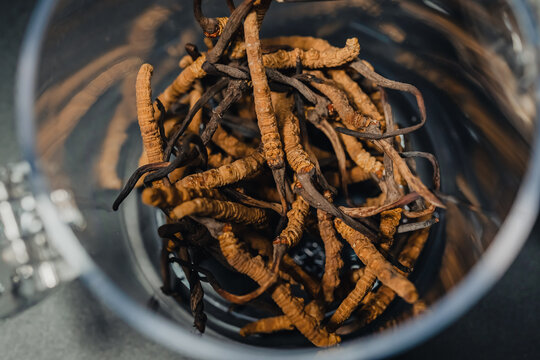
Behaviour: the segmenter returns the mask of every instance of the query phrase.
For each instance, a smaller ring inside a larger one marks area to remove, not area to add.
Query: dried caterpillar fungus
[[[223,128],[218,126],[212,138],[212,141],[225,152],[230,155],[236,158],[246,157],[252,153],[257,149],[241,141],[232,135],[228,134]]]
[[[334,222],[338,231],[342,236],[351,246],[362,262],[371,268],[372,272],[376,274],[377,278],[386,285],[390,287],[405,300],[410,303],[414,303],[418,297],[415,286],[395,269],[377,250],[373,244],[362,234],[343,223],[339,218]]]
[[[193,215],[207,217],[212,217],[219,220],[245,224],[252,224],[258,226],[264,225],[267,220],[266,211],[256,208],[251,208],[237,203],[206,198],[197,198],[192,200],[184,202],[177,206],[172,210],[170,215],[173,220],[177,220]]]
[[[400,223],[402,210],[401,208],[395,208],[395,209],[384,211],[381,214],[380,230],[383,237],[392,238],[396,232],[398,224]]]
[[[333,107],[343,122],[357,129],[367,128],[370,125],[377,125],[377,121],[370,117],[368,117],[354,110],[348,101],[346,94],[333,84],[331,80],[326,79],[320,71],[313,71],[312,74],[318,78],[324,80],[324,83],[312,82],[311,85],[325,95],[331,102]]]
[[[272,100],[275,106],[276,115],[278,119],[281,137],[283,139],[284,149],[288,163],[295,172],[300,173],[307,173],[314,169],[314,165],[306,152],[302,147],[300,137],[300,132],[298,120],[292,111],[293,109],[293,101],[291,97],[287,97],[285,93],[272,93]]]
[[[317,212],[319,232],[324,244],[325,252],[325,260],[324,273],[321,281],[321,285],[325,301],[330,304],[334,299],[334,292],[340,283],[339,273],[344,264],[340,254],[342,248],[342,244],[337,238],[333,223],[333,217],[329,214],[319,209]]]
[[[188,92],[191,88],[196,79],[203,78],[207,73],[202,69],[202,65],[206,60],[206,56],[203,54],[192,63],[182,70],[182,71],[177,77],[158,97],[166,110],[168,110],[172,104],[176,102],[180,97],[182,95]],[[158,110],[155,115],[156,119],[162,113]]]
[[[190,108],[193,108],[195,104],[199,101],[202,95],[203,90],[201,84],[196,81],[193,86],[193,90],[191,90],[189,100],[189,104]],[[194,116],[190,124],[189,125],[188,130],[194,133],[198,133],[201,126],[202,120],[202,110],[199,110]],[[166,133],[167,136],[167,130]]]
[[[370,173],[375,174],[378,178],[382,178],[384,170],[384,165],[366,150],[358,140],[354,138],[340,133],[340,138],[345,146],[345,148],[350,157],[361,170],[366,173]]]
[[[338,343],[340,340],[339,336],[329,333],[320,326],[316,319],[306,314],[302,300],[293,296],[289,288],[283,285],[278,283],[271,294],[273,301],[280,307],[283,312],[301,333],[309,340],[317,346],[329,346]],[[260,284],[264,284],[268,282],[272,276],[271,271],[265,267],[264,263],[260,257],[253,258],[240,247],[236,238],[229,227],[225,226],[222,233],[218,238],[222,251],[229,262],[239,272],[247,275]]]
[[[148,64],[143,64],[141,67],[137,76],[136,85],[137,115],[142,138],[143,140],[143,146],[146,156],[146,160],[148,163],[159,162],[163,161],[163,144],[159,133],[159,129],[156,121],[154,118],[154,108],[152,104],[152,94],[150,81],[153,73],[153,67]]]
[[[292,51],[280,50],[269,54],[265,54],[262,58],[264,66],[268,68],[282,69],[291,68],[295,68],[297,63],[298,58],[304,67],[312,69],[337,67],[352,61],[358,56],[360,50],[360,46],[356,38],[347,39],[345,47],[337,50],[331,48],[321,51],[314,49],[304,50],[298,48]]]
[[[201,173],[189,175],[176,182],[175,186],[190,188],[206,188],[208,189],[220,187],[240,181],[253,175],[260,171],[264,163],[264,159],[261,153],[256,151],[245,158],[237,160],[229,164],[221,166],[215,169],[211,169]]]
[[[247,15],[244,25],[244,33],[246,45],[246,51],[253,89],[253,96],[258,123],[261,135],[265,158],[271,168],[279,168],[283,167],[283,154],[282,145],[270,94],[270,91],[264,68],[260,46],[259,33],[259,25],[257,22],[257,15],[254,10]]]
[[[342,323],[348,319],[356,308],[372,287],[377,277],[370,269],[369,267],[366,267],[363,276],[360,277],[356,283],[355,287],[342,302],[329,320],[327,327],[331,330],[337,329]]]
[[[353,105],[354,103],[360,113],[380,123],[384,120],[381,112],[379,112],[377,108],[366,93],[362,90],[358,83],[351,79],[344,70],[330,70],[329,73],[333,79],[348,96],[352,97]]]
[[[315,278],[307,273],[287,254],[284,254],[282,261],[282,268],[290,275],[292,279],[302,285],[306,289],[308,293],[315,297],[320,293],[320,286]],[[271,241],[250,234],[245,240],[253,249],[257,250],[259,254],[268,257],[271,262],[273,255]]]
[[[292,204],[291,210],[287,212],[287,216],[288,222],[286,227],[274,241],[274,244],[280,244],[285,245],[288,247],[292,247],[296,245],[299,241],[302,235],[303,231],[305,218],[307,214],[309,209],[309,205],[301,196],[297,196],[296,200]]]
[[[377,292],[371,293],[364,299],[362,308],[360,310],[358,316],[358,326],[363,326],[368,324],[382,314],[394,299],[396,294],[392,289],[386,286],[381,286]],[[429,228],[421,230],[410,237],[405,246],[398,257],[398,261],[405,266],[412,268],[424,246],[429,236]]]
[[[397,295],[421,310],[423,305],[405,267],[412,268],[424,245],[429,229],[437,220],[433,213],[442,203],[417,175],[413,164],[402,158],[423,156],[432,163],[434,189],[439,190],[439,171],[436,159],[425,152],[405,150],[400,141],[426,121],[423,100],[415,86],[385,79],[358,58],[360,46],[356,38],[348,39],[344,47],[332,46],[326,39],[298,36],[261,39],[259,32],[262,21],[271,4],[271,0],[226,1],[231,13],[209,19],[202,14],[201,0],[194,0],[195,17],[205,35],[217,38],[205,41],[209,50],[202,54],[192,43],[184,46],[189,55],[181,59],[181,73],[153,102],[150,86],[152,67],[144,64],[137,78],[136,99],[144,151],[139,164],[112,205],[115,210],[138,183],[145,188],[138,192],[143,203],[154,207],[166,216],[167,222],[157,230],[164,240],[160,258],[164,293],[179,302],[188,300],[198,330],[203,332],[205,323],[202,282],[208,282],[215,296],[234,306],[242,336],[296,330],[316,346],[333,346],[352,328],[368,323],[381,314]],[[390,98],[378,91],[384,87],[409,92],[416,96],[421,122],[405,128],[397,127],[403,111],[392,113]],[[251,279],[260,286],[245,295],[234,295],[252,285]],[[188,284],[177,278],[178,266],[184,271]],[[353,248],[343,251],[344,240]],[[241,320],[255,315],[254,321]]]
[[[170,187],[150,188],[144,189],[141,197],[143,202],[148,205],[159,207],[169,207],[174,206],[179,203],[203,197],[222,200],[223,196],[217,191],[213,189],[198,188],[198,189],[178,187]]]
[[[269,318],[265,318],[248,324],[240,329],[240,335],[245,337],[254,334],[269,333],[286,330],[292,330],[295,328],[292,321],[285,315]],[[305,310],[306,313],[319,321],[323,320],[324,315],[321,311],[320,305],[316,301],[312,301],[306,305]]]

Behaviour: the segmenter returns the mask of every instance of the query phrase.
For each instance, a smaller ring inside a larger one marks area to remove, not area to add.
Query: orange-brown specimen
[[[177,77],[158,97],[166,110],[168,110],[172,104],[179,100],[180,96],[188,92],[191,88],[196,79],[203,78],[207,73],[202,69],[202,65],[206,59],[206,57],[203,53],[199,58],[185,68]],[[155,106],[155,115],[156,119],[159,118],[160,112]]]
[[[259,25],[257,19],[257,14],[254,9],[247,16],[244,23],[244,34],[245,38],[247,59],[252,81],[254,103],[263,146],[264,154],[269,166],[274,169],[283,167],[283,151],[276,118],[273,107],[268,82],[263,64],[259,35]]]
[[[339,286],[340,282],[339,273],[344,264],[341,255],[342,244],[337,237],[331,215],[322,210],[317,210],[318,225],[321,238],[324,244],[325,254],[325,262],[324,273],[321,282],[324,298],[327,303],[331,303],[334,299],[334,290]]]
[[[295,328],[293,324],[286,315],[285,315],[261,319],[246,325],[240,329],[240,335],[245,337],[252,334],[271,333],[279,331],[292,330]],[[305,310],[307,314],[320,321],[324,318],[324,314],[320,305],[317,301],[312,301],[306,305]]]
[[[374,272],[372,272],[369,266],[364,269],[364,274],[357,280],[355,287],[342,302],[336,310],[329,321],[327,327],[330,331],[334,331],[345,321],[350,317],[353,311],[357,308],[361,301],[372,288],[377,277]]]
[[[317,280],[302,269],[288,254],[284,254],[280,268],[280,277],[282,271],[289,276],[283,278],[291,283],[296,282],[300,283],[302,287],[306,289],[308,293],[315,297],[320,293],[320,286]],[[261,255],[268,257],[270,262],[272,261],[273,251],[272,246],[270,241],[262,237],[251,234],[245,238],[246,242]]]
[[[368,117],[354,110],[354,109],[350,104],[346,94],[336,86],[335,82],[326,78],[320,71],[312,71],[311,74],[324,81],[323,83],[311,82],[311,85],[325,95],[331,102],[333,107],[343,122],[357,129],[361,129],[371,125],[376,125],[377,121],[370,117]]]
[[[274,241],[274,244],[280,244],[285,245],[290,248],[296,245],[300,241],[305,227],[304,223],[309,210],[309,205],[301,196],[297,196],[295,200],[292,204],[291,209],[287,213],[288,222],[286,227]]]
[[[218,167],[232,163],[234,160],[231,156],[222,154],[222,153],[217,152],[219,153],[212,153],[208,155],[208,166],[212,168],[218,168]]]
[[[415,191],[427,201],[441,208],[445,208],[444,204],[430,191],[427,188],[417,176],[413,175],[406,162],[405,161],[394,148],[391,144],[383,140],[377,140],[373,142],[384,150],[385,153],[392,161],[394,165],[406,182],[411,191]]]
[[[287,161],[292,169],[298,173],[307,173],[314,169],[314,165],[311,161],[308,155],[301,145],[299,122],[293,113],[294,101],[292,97],[282,93],[272,92],[272,101],[274,105],[281,137],[283,141]]]
[[[289,287],[278,282],[272,291],[271,296],[275,303],[280,307],[283,312],[301,333],[316,346],[323,347],[331,346],[340,342],[340,337],[334,334],[330,334],[322,327],[316,319],[306,313],[302,299],[293,296]],[[263,259],[259,256],[253,257],[241,247],[238,240],[233,233],[230,225],[225,225],[222,232],[218,238],[221,250],[223,254],[231,266],[239,272],[248,276],[261,285],[268,283],[272,279],[273,275],[272,271],[266,267]]]
[[[402,209],[400,208],[396,208],[391,210],[383,211],[380,215],[381,219],[379,227],[382,237],[381,241],[385,250],[388,250],[391,245],[393,241],[393,238],[401,219]]]
[[[189,105],[191,109],[202,96],[203,90],[201,85],[198,81],[193,83],[193,89],[190,93],[189,100]],[[202,121],[202,108],[194,116],[188,127],[188,130],[197,135],[199,132]]]
[[[406,301],[413,304],[418,298],[418,294],[414,285],[405,277],[396,270],[364,235],[348,226],[339,219],[335,219],[336,228],[341,235],[351,246],[360,260],[367,266],[368,266],[381,282],[391,288],[401,297]]]
[[[363,326],[368,324],[381,315],[388,306],[394,299],[396,294],[393,290],[386,286],[381,286],[375,293],[371,293],[364,299],[362,307],[358,313],[358,322],[357,326]],[[429,228],[425,228],[414,233],[410,236],[404,248],[399,255],[398,260],[401,264],[411,269],[412,269],[422,250],[429,236]],[[426,220],[427,218],[422,219]]]
[[[265,226],[268,220],[264,210],[257,208],[251,208],[234,202],[217,200],[205,198],[198,198],[184,202],[177,206],[171,211],[170,216],[173,220],[179,220],[186,216],[197,216],[210,217],[219,220],[245,224],[252,224],[258,226]]]
[[[159,162],[163,161],[163,144],[160,136],[158,124],[154,117],[154,109],[152,102],[151,79],[153,71],[153,67],[148,64],[143,64],[138,73],[136,81],[136,100],[138,121],[142,137],[144,150],[146,154],[146,160],[150,163]]]
[[[144,189],[141,196],[142,200],[145,204],[157,207],[164,208],[176,206],[180,203],[198,198],[205,197],[217,199],[221,200],[223,197],[216,189],[207,189],[201,188],[197,189],[177,187],[160,187],[158,188],[148,188]]]
[[[362,143],[355,138],[341,133],[339,133],[341,139],[344,145],[347,152],[353,161],[360,169],[366,173],[371,173],[375,175],[379,178],[382,178],[384,170],[384,166],[382,162],[378,160],[372,155],[363,147]]]
[[[189,175],[176,182],[174,185],[186,188],[208,188],[206,189],[216,188],[235,183],[258,173],[262,168],[264,164],[264,159],[262,155],[259,151],[255,151],[250,155],[242,159],[237,160],[229,164],[223,165],[215,169],[211,169],[201,173]]]
[[[211,140],[225,152],[229,155],[238,158],[246,157],[255,151],[256,149],[246,143],[241,141],[233,135],[229,134],[219,125]]]
[[[356,59],[360,51],[360,46],[357,38],[347,39],[345,47],[336,49],[332,48],[320,51],[315,49],[304,50],[299,48],[290,51],[284,50],[280,50],[263,56],[264,67],[280,69],[296,67],[297,59],[300,59],[303,67],[311,69],[316,69],[337,67],[343,65]]]
[[[329,73],[334,81],[349,97],[355,105],[360,113],[375,120],[380,123],[384,118],[373,103],[368,95],[364,92],[356,81],[352,80],[344,70],[330,70]]]

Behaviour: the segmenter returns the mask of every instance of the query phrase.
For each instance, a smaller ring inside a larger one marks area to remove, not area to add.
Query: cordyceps
[[[275,105],[276,113],[279,123],[280,132],[284,145],[284,149],[288,163],[293,170],[298,173],[308,173],[315,167],[306,151],[302,147],[300,137],[300,131],[299,122],[293,112],[294,102],[292,97],[288,97],[283,93],[272,93],[272,100]]]
[[[288,286],[278,283],[271,292],[272,298],[283,312],[301,333],[313,343],[318,346],[329,346],[338,343],[340,340],[339,336],[327,333],[325,329],[321,327],[319,321],[306,313],[303,300],[293,296]],[[225,225],[221,233],[218,238],[222,252],[231,266],[241,273],[246,274],[262,286],[272,280],[274,276],[271,271],[260,258],[252,257],[239,245],[239,241],[232,232],[230,225]]]
[[[391,264],[364,235],[347,226],[339,219],[335,219],[336,228],[342,236],[351,246],[359,258],[378,278],[381,282],[391,288],[401,297],[407,302],[412,303],[418,299],[418,294],[414,285],[402,275]]]
[[[436,210],[444,207],[437,195],[440,190],[439,164],[434,156],[418,149],[404,149],[404,138],[427,122],[423,96],[415,86],[384,78],[368,63],[359,59],[360,43],[355,37],[335,46],[324,39],[295,35],[261,39],[259,29],[272,0],[226,1],[231,13],[214,18],[204,17],[204,2],[194,0],[194,15],[204,34],[207,52],[200,52],[192,43],[184,46],[188,54],[180,60],[181,72],[156,99],[152,98],[152,65],[144,64],[137,75],[135,100],[142,139],[142,160],[112,205],[115,211],[137,185],[142,202],[163,212],[167,222],[156,231],[164,240],[160,258],[164,293],[182,303],[182,285],[170,267],[172,262],[184,270],[190,290],[190,306],[196,328],[202,332],[206,326],[204,298],[210,296],[228,306],[243,304],[234,311],[262,314],[258,321],[241,323],[240,335],[266,337],[280,331],[297,331],[316,346],[324,347],[339,344],[341,334],[349,334],[377,319],[397,296],[418,309],[426,308],[409,276],[428,239],[430,227],[438,222]],[[385,89],[413,94],[418,108],[402,119],[394,119]],[[427,184],[416,174],[415,159],[429,160],[434,176]],[[221,287],[215,274],[237,282],[234,288]],[[200,263],[221,263],[218,275],[203,267]],[[254,283],[259,286],[243,295],[235,295],[237,289],[253,287]],[[405,124],[412,117],[420,120],[414,124]],[[212,288],[202,288],[206,281]]]
[[[332,303],[334,299],[334,292],[340,283],[339,273],[344,264],[340,254],[342,248],[342,244],[337,237],[333,222],[333,216],[322,210],[317,210],[318,224],[320,235],[324,244],[325,252],[325,264],[324,273],[321,280],[321,284],[325,301],[328,303]]]
[[[264,155],[269,166],[272,170],[275,179],[282,199],[285,197],[284,168],[284,156],[275,113],[273,108],[268,81],[262,59],[262,52],[259,37],[259,24],[256,11],[252,10],[247,16],[244,25],[244,34],[246,45],[246,55],[248,62],[253,89],[253,97],[256,116],[261,135],[261,140],[263,147]],[[282,200],[284,206],[286,202]]]
[[[143,151],[145,154],[146,163],[162,162],[163,158],[163,145],[158,124],[154,117],[154,109],[152,101],[151,79],[153,72],[153,67],[148,64],[143,64],[139,70],[136,81],[136,93],[137,115],[141,134],[143,141]]]
[[[178,181],[175,185],[187,188],[195,188],[193,189],[205,188],[209,189],[216,188],[235,183],[248,178],[254,175],[261,170],[264,162],[264,157],[260,152],[256,151],[250,155],[242,159],[237,160],[229,164],[227,164],[215,169],[211,169],[204,172],[190,175],[188,175]]]

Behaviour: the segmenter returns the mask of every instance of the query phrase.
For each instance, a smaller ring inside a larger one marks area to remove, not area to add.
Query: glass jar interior
[[[348,37],[359,37],[362,58],[367,60],[385,77],[414,84],[424,94],[429,121],[421,130],[407,137],[407,148],[435,153],[440,163],[443,195],[448,209],[438,212],[440,222],[434,228],[412,276],[426,304],[433,304],[459,283],[482,257],[509,211],[527,168],[536,112],[532,95],[536,70],[528,43],[523,39],[512,8],[506,2],[432,1],[426,2],[353,0],[304,4],[274,4],[263,24],[263,36],[301,35],[321,37],[340,47]],[[91,257],[118,287],[139,303],[189,329],[192,323],[188,301],[181,305],[160,291],[160,241],[155,228],[164,221],[161,214],[143,205],[134,192],[116,213],[110,208],[121,186],[137,166],[141,145],[136,119],[134,82],[139,67],[144,61],[154,65],[153,92],[158,95],[179,72],[178,62],[185,53],[184,45],[190,41],[204,50],[201,31],[193,20],[190,2],[161,1],[150,4],[144,1],[60,1],[47,31],[39,71],[36,106],[37,122],[37,147],[40,161],[51,188],[71,190],[88,226],[76,234]],[[244,338],[238,335],[238,329],[248,322],[271,315],[248,306],[232,308],[207,286],[206,309],[209,319],[207,336],[232,339],[258,346],[295,348],[309,346],[302,336],[290,333]],[[407,305],[396,300],[381,318],[368,327],[343,337],[345,343],[365,334],[406,321],[411,315]],[[399,92],[388,91],[396,122],[404,127],[418,120],[414,99]],[[239,281],[218,264],[207,263],[221,281],[230,280],[231,287]],[[208,17],[229,13],[223,3],[204,2]],[[429,184],[432,170],[427,163],[417,161],[417,172]],[[178,288],[186,292],[185,281],[179,270]],[[296,260],[306,261],[300,250]],[[237,287],[239,293],[249,289]]]

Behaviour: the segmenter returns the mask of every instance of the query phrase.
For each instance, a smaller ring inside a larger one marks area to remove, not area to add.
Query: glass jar
[[[428,115],[427,125],[410,137],[410,147],[434,153],[439,158],[446,211],[439,212],[440,222],[433,230],[413,278],[429,310],[417,316],[402,316],[404,305],[396,301],[387,311],[386,321],[393,325],[379,332],[375,326],[345,337],[339,347],[320,350],[307,345],[300,336],[288,334],[244,339],[237,335],[238,327],[253,319],[253,315],[237,309],[229,312],[226,302],[211,294],[205,298],[210,327],[203,336],[193,333],[190,312],[160,292],[159,261],[160,241],[155,233],[161,218],[156,212],[142,205],[133,193],[116,213],[110,207],[121,185],[136,167],[141,146],[136,123],[134,83],[139,66],[146,61],[154,65],[153,90],[156,95],[179,73],[178,63],[188,41],[203,47],[201,31],[193,20],[191,1],[96,1],[42,0],[36,8],[23,45],[17,77],[16,107],[20,142],[31,171],[30,180],[37,210],[52,245],[72,269],[104,303],[140,332],[183,355],[200,358],[275,359],[331,358],[350,359],[378,358],[398,352],[433,335],[472,306],[507,269],[526,239],[538,211],[540,168],[540,153],[537,145],[538,37],[535,6],[529,1],[396,1],[352,0],[300,3],[274,3],[264,21],[262,33],[265,37],[284,35],[308,35],[322,37],[341,47],[347,38],[357,36],[362,47],[360,56],[373,64],[385,77],[414,84],[424,94]],[[398,122],[403,125],[416,120],[407,115],[414,112],[414,102],[406,95],[390,92],[390,99]],[[224,2],[203,2],[208,16],[228,14]],[[418,161],[416,170],[428,180],[430,168]],[[66,213],[79,221],[66,222]],[[58,279],[65,272],[55,267]]]

